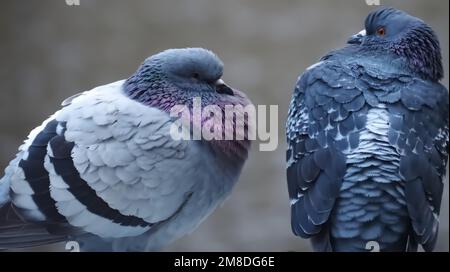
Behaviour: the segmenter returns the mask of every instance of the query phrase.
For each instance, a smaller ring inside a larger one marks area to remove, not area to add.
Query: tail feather
[[[56,243],[67,239],[67,235],[50,233],[48,224],[30,222],[26,222],[20,215],[11,203],[5,203],[0,209],[0,250],[14,249],[39,246]]]
[[[330,232],[330,228],[328,224],[325,224],[322,228],[322,230],[316,235],[311,237],[311,243],[314,251],[319,252],[332,252],[333,248],[331,242]]]
[[[0,251],[5,250],[39,246],[51,244],[63,241],[67,239],[68,227],[61,224],[46,224],[38,222],[28,221],[21,216],[21,210],[13,205],[11,201],[10,194],[11,178],[21,158],[21,153],[19,153],[14,160],[12,160],[6,168],[4,176],[0,180]],[[56,233],[52,230],[62,230]]]

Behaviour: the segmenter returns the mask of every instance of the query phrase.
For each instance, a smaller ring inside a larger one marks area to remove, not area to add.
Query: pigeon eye
[[[378,36],[383,36],[387,33],[386,32],[384,27],[379,27],[381,28],[378,28],[376,32]]]
[[[195,72],[194,74],[193,72],[192,78],[197,79],[197,81],[200,77],[199,73]]]

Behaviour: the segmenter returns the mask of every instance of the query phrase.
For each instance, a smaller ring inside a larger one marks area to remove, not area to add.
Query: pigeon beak
[[[350,39],[346,42],[349,44],[360,44],[362,43],[362,39],[367,35],[366,30],[363,30],[358,33],[350,37]]]
[[[231,88],[225,84],[225,82],[221,79],[220,79],[215,82],[216,92],[221,94],[234,95],[232,88]]]

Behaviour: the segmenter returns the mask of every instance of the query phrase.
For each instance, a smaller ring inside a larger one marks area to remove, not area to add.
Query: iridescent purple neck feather
[[[221,78],[223,64],[212,52],[202,49],[191,48],[187,49],[171,49],[150,57],[139,67],[137,71],[126,80],[123,87],[124,91],[130,98],[148,106],[156,108],[169,113],[175,105],[186,105],[193,113],[193,98],[201,98],[202,108],[209,105],[216,105],[220,107],[224,117],[225,105],[240,105],[245,106],[251,103],[243,93],[233,89],[231,94],[219,93],[215,84]],[[250,142],[246,136],[243,140],[212,140],[206,142],[217,155],[226,157],[231,162],[239,162],[247,159]],[[209,117],[202,116],[201,124],[205,123]],[[225,123],[221,121],[222,131],[225,132]],[[233,131],[237,126],[233,121]],[[192,125],[193,115],[190,119]]]

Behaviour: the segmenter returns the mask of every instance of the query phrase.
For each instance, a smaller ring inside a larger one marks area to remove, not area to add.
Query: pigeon
[[[130,78],[94,88],[71,97],[62,103],[62,108],[33,130],[5,171],[5,175],[0,181],[0,249],[22,248],[66,241],[76,241],[82,251],[143,251],[158,250],[185,234],[192,232],[230,193],[237,181],[247,157],[250,146],[250,138],[224,140],[218,139],[209,140],[175,139],[171,130],[178,121],[185,127],[192,124],[188,133],[201,129],[202,125],[209,120],[207,116],[197,116],[192,113],[195,98],[201,99],[201,106],[216,105],[223,111],[225,106],[252,105],[244,93],[230,87],[222,80],[223,63],[213,52],[200,48],[168,49],[147,58]],[[182,121],[170,112],[177,105],[185,105],[192,114]],[[214,125],[232,132],[237,126],[226,127],[216,117]],[[196,123],[194,118],[203,118]]]
[[[383,7],[370,12],[365,21],[365,29],[351,37],[345,47],[329,52],[316,64],[308,68],[297,81],[290,105],[286,124],[287,150],[287,182],[290,201],[292,231],[297,236],[310,239],[314,251],[417,251],[419,244],[425,251],[433,251],[438,233],[439,217],[448,152],[449,122],[449,91],[439,83],[443,76],[440,47],[436,34],[424,21],[395,8]]]

